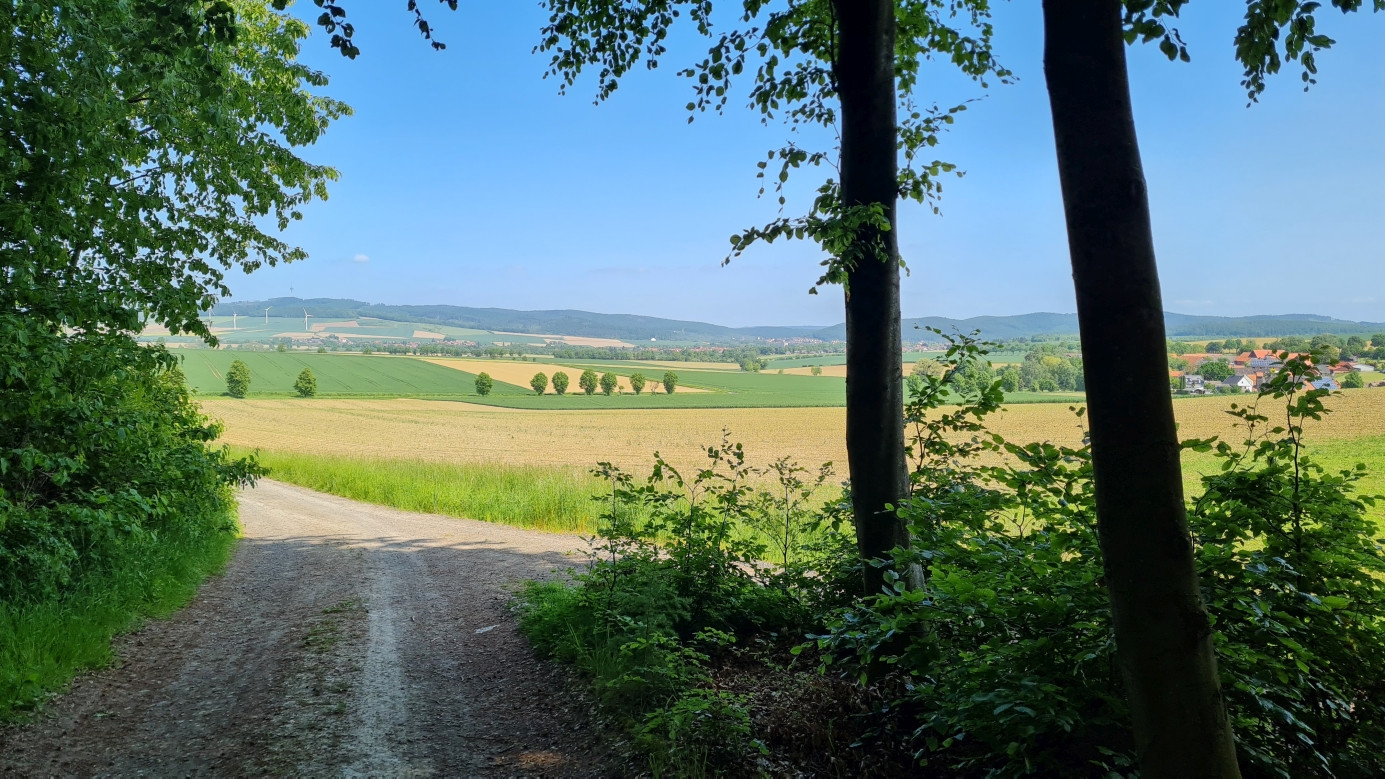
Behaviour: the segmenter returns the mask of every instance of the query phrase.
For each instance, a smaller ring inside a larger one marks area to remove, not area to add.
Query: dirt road
[[[533,657],[506,605],[516,583],[574,564],[581,539],[370,506],[265,480],[240,499],[245,538],[224,574],[208,581],[188,608],[120,640],[118,667],[85,676],[36,723],[0,733],[0,775],[240,775],[265,773],[319,776],[601,776],[613,773],[610,753],[562,671]]]

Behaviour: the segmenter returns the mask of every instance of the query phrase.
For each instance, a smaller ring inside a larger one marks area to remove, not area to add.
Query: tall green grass
[[[193,537],[159,537],[134,545],[118,558],[118,567],[88,574],[56,598],[34,602],[0,603],[0,722],[23,717],[52,692],[65,686],[80,670],[108,665],[113,660],[112,637],[137,628],[145,617],[164,617],[188,603],[204,578],[222,569],[230,558],[237,539],[232,532]]]
[[[600,509],[591,497],[609,491],[605,483],[580,469],[490,464],[438,463],[418,460],[374,459],[261,451],[258,458],[270,471],[270,478],[359,501],[407,510],[480,520],[554,532],[594,533]]]

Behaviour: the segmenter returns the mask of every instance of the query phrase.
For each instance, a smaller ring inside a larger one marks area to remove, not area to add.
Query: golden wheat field
[[[839,365],[832,365],[818,366],[822,371],[817,375],[844,378],[846,377],[846,365],[843,364]],[[783,369],[784,374],[799,375],[812,375],[813,366],[803,366],[799,367]]]
[[[749,460],[762,465],[784,455],[811,466],[830,460],[845,472],[843,408],[751,409],[684,409],[565,411],[503,409],[459,402],[418,400],[252,399],[208,398],[202,401],[206,413],[225,421],[223,441],[234,445],[308,454],[331,454],[374,458],[588,467],[604,459],[628,468],[645,467],[655,449],[680,467],[701,463],[701,448],[719,441],[723,428],[745,445]],[[1385,434],[1385,390],[1355,390],[1327,401],[1334,412],[1322,423],[1309,427],[1310,440],[1321,442]],[[1010,440],[1020,442],[1043,440],[1073,444],[1081,441],[1082,429],[1072,412],[1062,404],[1013,405],[996,416],[993,428]],[[1182,438],[1222,436],[1239,441],[1226,410],[1233,398],[1182,399],[1174,403]]]

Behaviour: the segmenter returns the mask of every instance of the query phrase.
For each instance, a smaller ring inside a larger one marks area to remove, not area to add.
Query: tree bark
[[[1219,684],[1209,622],[1201,597],[1186,519],[1177,434],[1168,382],[1165,331],[1146,187],[1138,149],[1125,60],[1121,5],[1117,0],[1044,0],[1045,72],[1050,99],[1082,341],[1099,532],[1120,663],[1131,706],[1135,738],[1145,777],[1239,777],[1233,740]]]
[[[847,346],[846,439],[858,546],[863,559],[888,558],[891,548],[909,545],[908,528],[891,508],[907,496],[908,476],[904,450],[899,257],[896,238],[897,142],[894,51],[895,37],[894,0],[834,0],[839,32],[838,58],[834,66],[841,107],[841,193],[844,206],[880,204],[889,222],[890,229],[865,228],[858,237],[857,246],[880,247],[865,254],[847,270],[845,315]],[[866,564],[864,582],[867,594],[878,593],[885,581],[883,570]]]

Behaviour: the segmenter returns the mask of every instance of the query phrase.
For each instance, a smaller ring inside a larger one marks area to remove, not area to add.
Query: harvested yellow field
[[[421,330],[414,330],[412,337],[418,339],[430,339],[441,340],[446,338],[446,334]]]
[[[720,440],[723,427],[745,446],[749,460],[759,465],[787,455],[808,466],[831,460],[845,473],[844,408],[754,409],[683,409],[564,411],[502,409],[467,403],[418,400],[293,400],[208,398],[202,401],[206,412],[225,421],[225,443],[290,452],[455,462],[489,462],[587,467],[606,459],[627,468],[646,468],[655,449],[681,467],[702,463],[701,448]],[[1334,412],[1322,423],[1309,426],[1309,441],[1320,442],[1385,434],[1385,390],[1354,390],[1328,401]],[[1079,444],[1084,430],[1066,406],[1060,404],[1014,405],[996,416],[992,428],[1014,442],[1046,440],[1066,444]],[[1219,436],[1239,442],[1226,411],[1232,398],[1181,399],[1174,404],[1184,438]]]
[[[840,365],[830,365],[818,366],[821,370],[820,376],[825,376],[841,378],[846,378],[846,365],[842,364]],[[803,366],[799,367],[782,369],[784,374],[795,375],[813,375],[813,366]]]
[[[225,421],[224,443],[286,452],[439,461],[590,467],[605,459],[627,468],[647,468],[656,449],[677,465],[692,467],[705,461],[701,448],[720,441],[723,427],[745,445],[752,460],[764,464],[787,454],[804,463],[839,462],[844,470],[844,413],[842,409],[678,409],[560,412],[504,409],[454,402],[414,400],[275,400],[214,398],[201,401],[206,412]]]
[[[550,380],[550,384],[545,394],[556,394],[551,382],[554,372],[566,372],[570,381],[568,392],[574,394],[582,392],[577,383],[583,369],[563,365],[495,360],[475,360],[444,358],[426,358],[427,362],[474,374],[487,373],[495,380],[525,388],[530,387],[530,381],[536,373],[543,372]],[[618,375],[618,388],[621,393],[634,393],[627,376]],[[647,374],[646,392],[657,391],[662,393],[662,385],[655,386],[659,377]],[[708,391],[704,389],[684,385],[680,383],[675,390],[679,393],[695,393]]]

